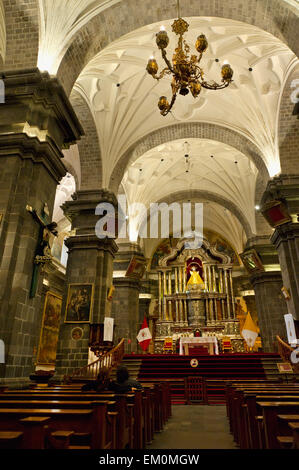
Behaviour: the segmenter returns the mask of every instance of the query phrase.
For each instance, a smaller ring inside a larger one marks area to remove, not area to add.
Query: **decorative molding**
[[[215,260],[206,253],[208,249],[212,255],[221,259],[223,264],[230,265],[231,263],[231,259],[228,255],[218,252],[214,246],[212,246],[206,238],[203,239],[203,243],[201,248],[193,250],[189,249],[185,249],[181,255],[177,256],[183,247],[186,242],[190,242],[190,239],[184,238],[178,242],[176,247],[172,248],[171,253],[167,255],[159,260],[159,267],[168,267],[168,262],[173,260],[177,257],[178,262],[179,264],[183,265],[188,258],[198,256],[202,258],[203,262],[215,264]]]

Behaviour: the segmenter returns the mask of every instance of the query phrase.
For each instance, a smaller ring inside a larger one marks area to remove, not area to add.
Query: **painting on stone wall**
[[[94,284],[70,284],[68,288],[67,305],[66,304],[65,321],[67,323],[89,323],[91,318],[93,299]]]
[[[164,257],[167,255],[171,253],[172,246],[176,246],[177,242],[178,244],[179,239],[174,239],[174,238],[170,236],[170,237],[162,241],[157,248],[152,258],[151,263],[151,269],[156,269],[158,266],[160,258]]]
[[[37,360],[37,364],[42,365],[55,365],[60,322],[62,303],[62,297],[52,292],[47,292],[44,306],[40,339]]]

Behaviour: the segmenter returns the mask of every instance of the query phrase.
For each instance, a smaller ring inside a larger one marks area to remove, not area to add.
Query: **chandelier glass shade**
[[[208,42],[204,34],[199,35],[195,44],[195,48],[199,55],[191,54],[189,46],[184,38],[184,34],[188,31],[189,25],[185,20],[180,17],[172,23],[172,30],[178,37],[178,43],[172,58],[172,62],[168,59],[166,51],[169,41],[168,33],[163,29],[156,35],[156,43],[161,52],[162,57],[167,66],[158,74],[159,67],[155,58],[151,57],[148,62],[146,69],[149,74],[155,79],[159,81],[166,75],[172,75],[171,87],[172,91],[172,98],[170,104],[166,96],[161,96],[158,103],[161,114],[165,116],[170,112],[176,100],[178,93],[184,96],[190,92],[194,98],[198,97],[202,88],[213,90],[217,90],[225,88],[232,82],[233,70],[229,64],[224,64],[221,69],[222,83],[219,84],[213,81],[209,82],[205,80],[203,69],[199,66],[204,53],[208,46]]]

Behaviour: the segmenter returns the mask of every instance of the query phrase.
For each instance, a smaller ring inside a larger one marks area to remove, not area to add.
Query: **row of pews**
[[[299,383],[282,383],[267,381],[252,381],[240,381],[228,382],[226,385],[226,396],[227,414],[234,439],[241,449],[299,449]]]
[[[26,390],[12,390],[4,389],[0,391],[0,449],[141,449],[152,442],[155,433],[162,431],[165,424],[171,415],[171,399],[169,385],[160,383],[151,384],[147,383],[143,385],[143,390],[122,394],[107,391],[99,392],[81,392],[81,384],[62,385],[50,387],[37,387]]]

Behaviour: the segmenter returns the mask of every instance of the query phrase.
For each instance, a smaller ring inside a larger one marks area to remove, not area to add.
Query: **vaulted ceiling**
[[[152,24],[131,33],[112,43],[91,60],[82,72],[76,83],[75,88],[89,103],[95,119],[101,145],[102,157],[105,162],[103,172],[104,185],[108,186],[110,176],[119,159],[134,142],[156,129],[175,123],[200,121],[216,124],[233,129],[247,137],[262,150],[265,164],[271,177],[280,172],[280,167],[276,130],[280,96],[289,66],[297,59],[287,46],[273,36],[250,25],[222,18],[196,18],[187,18],[190,25],[186,38],[190,46],[194,44],[199,33],[203,32],[208,37],[209,47],[202,62],[207,79],[220,81],[220,70],[224,61],[228,61],[235,71],[233,84],[227,89],[219,91],[203,90],[199,98],[195,99],[190,95],[183,97],[179,96],[172,113],[166,117],[161,116],[157,107],[158,98],[162,95],[170,96],[170,79],[166,78],[157,83],[145,71],[148,58],[153,55],[162,68],[163,63],[155,43],[155,35],[162,24]],[[164,25],[170,36],[169,57],[171,57],[176,43],[176,37],[171,31],[171,21],[164,21]]]
[[[153,202],[164,201],[172,195],[184,192],[187,199],[197,192],[198,198],[206,199],[207,195],[219,202],[228,210],[236,209],[236,213],[243,214],[252,232],[256,232],[255,219],[255,190],[258,171],[252,162],[243,154],[230,146],[204,139],[188,139],[187,143],[183,140],[177,140],[158,146],[147,152],[129,165],[122,181],[122,185],[129,205],[136,202],[144,204],[148,208]],[[132,218],[131,223],[131,233],[137,233],[141,218],[136,214],[130,214]],[[188,154],[188,159],[184,156]]]

